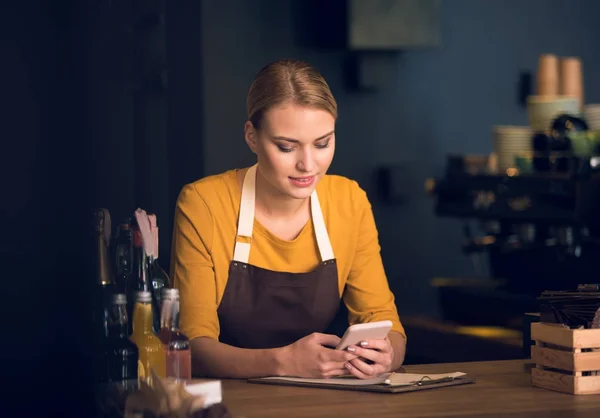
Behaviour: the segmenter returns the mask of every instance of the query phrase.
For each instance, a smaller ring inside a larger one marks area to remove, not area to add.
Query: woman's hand
[[[377,340],[369,340],[361,342],[360,345],[353,346],[349,346],[347,350],[358,357],[346,363],[345,366],[353,375],[361,379],[365,379],[372,378],[384,373],[391,371],[395,356],[394,349],[388,338]],[[369,360],[374,364],[368,364],[365,360]]]
[[[340,338],[334,335],[318,333],[313,333],[282,349],[280,362],[282,365],[281,375],[312,378],[328,378],[343,375],[348,375],[349,371],[346,369],[345,364],[356,359],[357,355],[347,351],[334,349],[340,341]]]

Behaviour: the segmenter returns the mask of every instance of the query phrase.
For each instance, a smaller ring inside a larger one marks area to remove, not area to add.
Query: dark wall
[[[89,255],[82,232],[86,221],[83,212],[89,201],[90,161],[82,146],[83,115],[82,62],[79,58],[82,50],[80,22],[77,17],[78,4],[70,1],[58,2],[39,0],[32,2],[16,2],[3,4],[1,14],[1,42],[3,54],[1,99],[4,116],[1,131],[3,149],[1,171],[3,196],[0,203],[3,229],[1,243],[2,273],[5,290],[2,305],[6,316],[5,333],[9,336],[11,356],[5,374],[11,381],[9,393],[17,395],[16,399],[26,399],[32,381],[46,389],[36,394],[36,402],[14,402],[8,407],[18,407],[18,415],[53,414],[55,407],[61,409],[61,416],[81,416],[78,406],[87,403],[85,364],[81,354],[88,346],[84,316],[87,294],[85,270]]]
[[[298,3],[293,1],[228,1],[206,0],[202,2],[203,50],[207,59],[203,66],[204,102],[204,153],[205,175],[253,163],[253,158],[243,142],[243,124],[245,117],[245,95],[256,72],[269,61],[285,57],[305,59],[317,65],[327,79],[338,101],[340,114],[337,130],[338,145],[331,171],[353,177],[368,191],[376,214],[385,265],[402,313],[437,313],[435,295],[428,285],[431,278],[472,276],[474,272],[469,260],[460,253],[461,226],[458,221],[434,218],[431,200],[423,194],[425,177],[441,174],[447,153],[489,153],[491,149],[491,129],[494,124],[527,124],[526,110],[518,104],[517,86],[521,70],[535,71],[539,54],[547,52],[581,57],[584,63],[586,102],[600,102],[600,79],[593,76],[600,71],[600,58],[597,54],[597,40],[600,36],[597,18],[600,13],[600,3],[592,0],[567,1],[561,0],[500,1],[454,0],[442,2],[442,45],[436,49],[397,53],[397,75],[387,89],[374,93],[361,93],[347,90],[344,81],[345,52],[341,50],[318,51],[298,44]],[[389,206],[379,200],[375,192],[374,171],[383,164],[399,164],[408,168],[410,174],[401,186],[410,198],[405,206]]]
[[[67,51],[58,44],[43,52],[28,71],[37,71],[47,75],[51,69],[43,64],[44,54],[55,59],[61,54],[66,55],[56,61],[65,67],[63,76],[72,84],[77,80],[74,90],[78,100],[69,102],[69,107],[57,106],[47,91],[32,105],[43,109],[42,118],[50,110],[64,117],[60,122],[50,117],[48,123],[65,123],[73,132],[75,159],[88,171],[86,176],[71,170],[68,175],[79,179],[86,195],[86,210],[91,214],[92,208],[105,207],[111,212],[113,231],[139,207],[157,215],[160,229],[160,263],[167,269],[169,265],[174,203],[182,185],[199,177],[203,171],[203,162],[201,140],[202,114],[200,1],[168,2],[162,0],[139,2],[130,0],[117,2],[91,1],[71,2],[46,7],[54,13],[45,18],[47,24],[70,28],[65,41],[80,44],[79,49]],[[57,87],[56,95],[66,101],[69,93]],[[39,129],[34,114],[33,122],[25,129]],[[34,142],[26,141],[18,145],[31,148]],[[48,146],[49,141],[41,141],[39,151]],[[52,82],[41,86],[46,89],[54,88]],[[76,68],[67,61],[76,60]],[[71,190],[73,196],[83,191]]]
[[[12,381],[8,391],[22,399],[30,395],[32,380],[45,389],[35,395],[36,402],[14,402],[18,415],[33,416],[38,411],[51,416],[84,416],[89,413],[93,395],[88,389],[90,374],[88,353],[92,353],[90,305],[94,275],[94,249],[90,239],[93,232],[92,208],[107,207],[113,216],[113,226],[140,206],[157,213],[161,227],[161,258],[168,267],[173,204],[180,186],[202,173],[200,61],[200,2],[190,1],[165,10],[165,2],[38,1],[2,3],[0,44],[3,53],[1,102],[5,116],[1,125],[2,146],[0,215],[3,219],[0,250],[5,291],[2,306],[7,319],[4,330],[10,341],[10,361],[4,375]],[[157,63],[158,69],[169,67],[174,78],[169,89],[146,88],[139,75]],[[160,20],[143,27],[150,7],[163,14]],[[174,47],[167,53],[165,46],[169,38]],[[167,31],[167,13],[172,21]],[[156,56],[169,62],[153,61]]]
[[[203,170],[201,139],[202,104],[200,30],[200,3],[196,1],[170,2],[159,0],[148,2],[130,1],[117,2],[84,2],[79,18],[86,23],[83,33],[87,47],[83,55],[85,66],[83,72],[85,90],[85,131],[81,139],[90,145],[93,158],[93,206],[109,208],[114,226],[132,216],[135,209],[140,207],[157,215],[160,231],[160,263],[167,269],[169,265],[174,203],[182,185],[197,178]]]

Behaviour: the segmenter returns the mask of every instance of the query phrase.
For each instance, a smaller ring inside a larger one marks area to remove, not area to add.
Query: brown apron
[[[288,345],[313,332],[327,332],[341,305],[338,287],[338,271],[316,192],[312,192],[310,200],[312,220],[322,262],[312,271],[307,273],[293,273],[272,271],[248,264],[251,245],[254,220],[256,169],[255,164],[247,171],[243,183],[237,234],[233,259],[230,265],[228,281],[221,301],[218,308],[220,331],[219,341],[239,348],[273,348]]]

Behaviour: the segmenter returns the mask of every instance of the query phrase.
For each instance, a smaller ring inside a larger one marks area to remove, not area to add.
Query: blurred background
[[[72,338],[80,316],[73,310],[86,307],[78,297],[93,250],[82,243],[81,230],[91,228],[83,212],[94,207],[107,207],[116,226],[140,206],[156,214],[161,229],[160,264],[168,269],[174,203],[182,186],[199,178],[254,163],[243,139],[246,93],[255,75],[268,61],[293,57],[313,63],[327,79],[339,105],[336,155],[330,172],[356,179],[367,192],[374,208],[386,272],[409,337],[407,363],[522,358],[529,314],[537,312],[536,296],[549,287],[568,288],[595,281],[593,263],[575,261],[559,264],[560,257],[541,251],[503,258],[485,250],[466,251],[465,239],[480,232],[473,224],[479,217],[455,216],[451,210],[436,209],[441,203],[436,188],[452,163],[450,156],[492,154],[494,126],[529,126],[528,96],[535,95],[540,56],[577,57],[583,65],[584,103],[600,103],[599,2],[592,0],[459,0],[429,1],[197,0],[193,1],[141,0],[50,1],[34,0],[3,5],[3,102],[8,113],[2,124],[4,196],[3,212],[11,239],[4,241],[3,257],[9,255],[15,295],[27,295],[27,305],[17,303],[21,319],[44,334],[51,348],[37,356],[64,352],[63,340]],[[71,331],[57,330],[56,317],[71,313]],[[34,309],[56,309],[54,317],[34,313]],[[548,271],[559,272],[561,276],[548,278]],[[22,350],[32,350],[24,341]]]

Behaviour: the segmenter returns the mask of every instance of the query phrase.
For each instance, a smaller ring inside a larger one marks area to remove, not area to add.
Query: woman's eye
[[[295,149],[292,147],[287,147],[277,144],[277,146],[281,152],[289,153],[293,151]],[[330,141],[328,141],[324,143],[318,143],[314,145],[317,149],[323,149],[329,147],[330,143]]]
[[[292,151],[292,149],[290,148],[288,148],[278,145],[278,147],[280,150],[280,151],[288,153]]]

